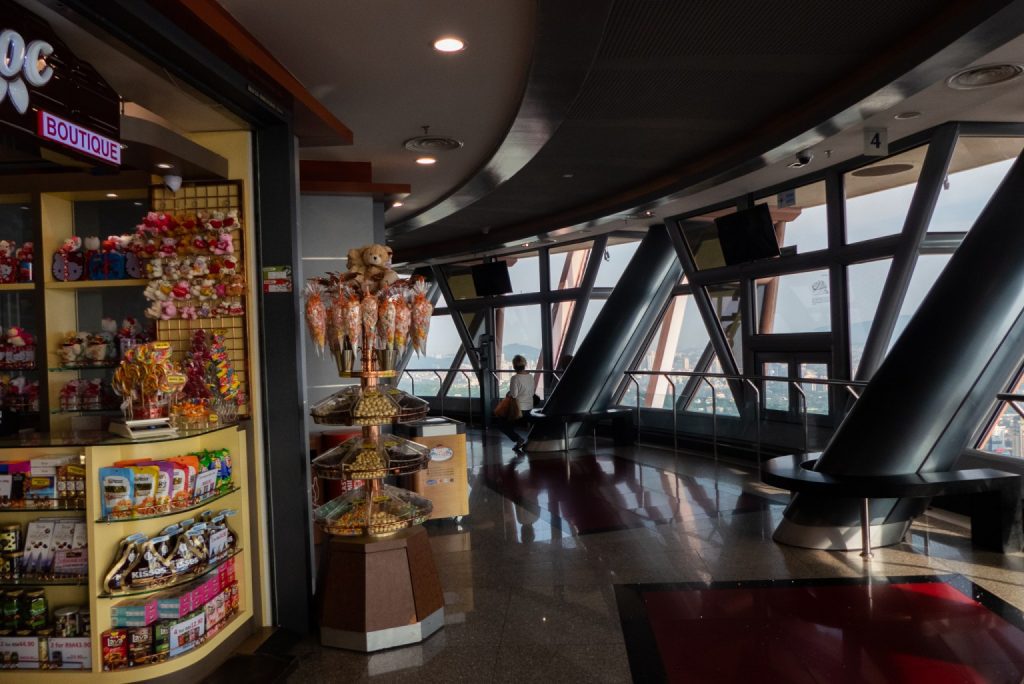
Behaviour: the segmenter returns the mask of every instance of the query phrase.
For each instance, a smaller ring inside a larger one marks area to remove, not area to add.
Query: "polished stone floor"
[[[936,512],[917,520],[906,543],[877,551],[869,564],[856,554],[801,550],[775,544],[771,538],[789,495],[758,483],[755,471],[656,448],[613,447],[609,442],[575,451],[567,463],[561,454],[516,455],[504,436],[470,431],[470,515],[461,521],[433,521],[427,525],[445,595],[446,627],[421,644],[368,655],[320,647],[314,634],[291,649],[299,661],[288,682],[491,682],[625,682],[633,681],[616,594],[617,586],[762,580],[960,575],[1013,607],[1024,608],[1024,556],[972,551],[962,519]]]

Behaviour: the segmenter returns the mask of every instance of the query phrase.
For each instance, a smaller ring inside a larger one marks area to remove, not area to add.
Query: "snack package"
[[[346,336],[353,351],[362,345],[362,317],[361,306],[359,298],[353,293],[348,296],[345,305],[345,326]]]
[[[131,466],[134,476],[133,498],[134,511],[136,515],[152,515],[158,512],[156,508],[156,498],[157,488],[160,472],[159,468],[155,466]]]
[[[173,572],[173,567],[170,560],[172,553],[170,536],[166,535],[158,535],[140,544],[141,557],[128,572],[128,585],[134,587],[141,587],[158,583],[169,577]]]
[[[106,467],[99,470],[100,486],[102,493],[101,507],[104,518],[111,519],[124,519],[132,517],[134,485],[134,471],[128,467]]]
[[[193,455],[186,455],[168,459],[172,462],[180,465],[186,469],[187,475],[187,491],[189,500],[193,499],[195,495],[195,489],[196,479],[200,471],[199,463],[197,457]]]
[[[306,299],[305,314],[307,326],[313,343],[318,355],[323,355],[326,341],[326,309],[322,299],[323,287],[315,282],[308,282],[305,291]]]
[[[172,509],[179,509],[186,508],[190,505],[191,501],[188,470],[187,466],[175,460],[168,460],[167,462],[172,468],[173,472],[170,497],[170,504]]]
[[[395,310],[395,320],[394,347],[400,351],[404,349],[406,345],[411,322],[411,312],[404,295],[395,298],[394,302]]]
[[[379,306],[377,298],[367,289],[360,303],[362,315],[364,344],[369,347],[373,347],[376,331]]]
[[[411,334],[413,349],[420,355],[426,355],[426,344],[433,307],[427,298],[428,289],[425,281],[422,277],[417,279],[413,287],[415,293],[412,305],[412,327]]]
[[[25,536],[23,562],[22,569],[23,573],[28,575],[37,574],[46,574],[51,570],[53,559],[53,534],[55,521],[51,519],[41,519],[29,522]]]
[[[128,583],[129,573],[138,563],[141,556],[141,545],[146,539],[145,535],[139,534],[135,534],[123,539],[115,556],[115,560],[105,577],[103,585],[108,592],[112,592],[125,588]]]
[[[101,652],[104,671],[113,671],[128,667],[128,647],[127,630],[114,628],[103,632],[101,636]]]
[[[171,507],[171,496],[175,469],[173,464],[168,461],[159,460],[161,461],[154,461],[150,464],[154,466],[159,470],[155,496],[155,504],[156,512],[161,513],[165,513],[169,511]]]
[[[389,349],[393,348],[395,343],[397,310],[394,299],[390,297],[384,297],[381,302],[379,307],[378,324],[378,348]]]

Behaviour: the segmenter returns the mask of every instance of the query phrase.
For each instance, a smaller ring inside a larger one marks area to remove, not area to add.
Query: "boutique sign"
[[[0,133],[4,124],[48,145],[55,145],[115,166],[121,164],[120,127],[120,97],[90,64],[78,59],[60,39],[48,24],[21,6],[8,0],[0,0]]]

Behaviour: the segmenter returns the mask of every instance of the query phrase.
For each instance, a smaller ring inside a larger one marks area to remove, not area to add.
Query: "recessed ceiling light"
[[[562,177],[566,179],[570,179],[574,177],[574,174],[572,173],[566,173],[562,174]]]
[[[851,176],[862,177],[876,177],[892,175],[905,172],[914,169],[914,165],[909,163],[891,163],[865,167],[851,172]]]
[[[393,208],[398,208],[403,206],[403,203],[400,201],[394,201],[392,205]]]
[[[20,209],[26,211],[30,210],[30,207],[26,205],[22,205],[21,207],[20,205]]]
[[[173,168],[173,165],[169,163],[158,163],[157,162],[156,167],[162,169],[169,169]]]
[[[528,247],[530,243],[524,243],[523,242],[522,247]]]
[[[133,202],[134,207],[135,206],[139,206],[139,207],[143,206],[143,202],[139,201],[135,201],[137,202]]]
[[[919,117],[923,114],[918,111],[904,111],[906,112],[901,112],[895,115],[893,119],[900,120],[907,120],[914,119]]]
[[[106,193],[106,197],[109,198],[116,198],[119,196],[115,193]]]
[[[432,157],[420,157],[416,159],[416,163],[422,165],[432,165],[436,163],[436,159]]]
[[[959,90],[972,90],[1001,84],[1017,78],[1024,72],[1024,68],[1016,64],[992,64],[968,68],[957,73],[948,78],[946,82],[948,87]]]
[[[450,53],[462,51],[465,47],[465,42],[455,36],[445,36],[435,41],[433,45],[436,51],[446,53]]]

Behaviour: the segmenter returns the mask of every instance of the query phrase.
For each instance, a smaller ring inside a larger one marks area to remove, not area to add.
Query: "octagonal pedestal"
[[[320,578],[320,637],[322,645],[366,652],[370,652],[422,641],[444,625],[444,600],[427,533],[418,525],[385,538],[363,537],[331,537],[325,545]]]

